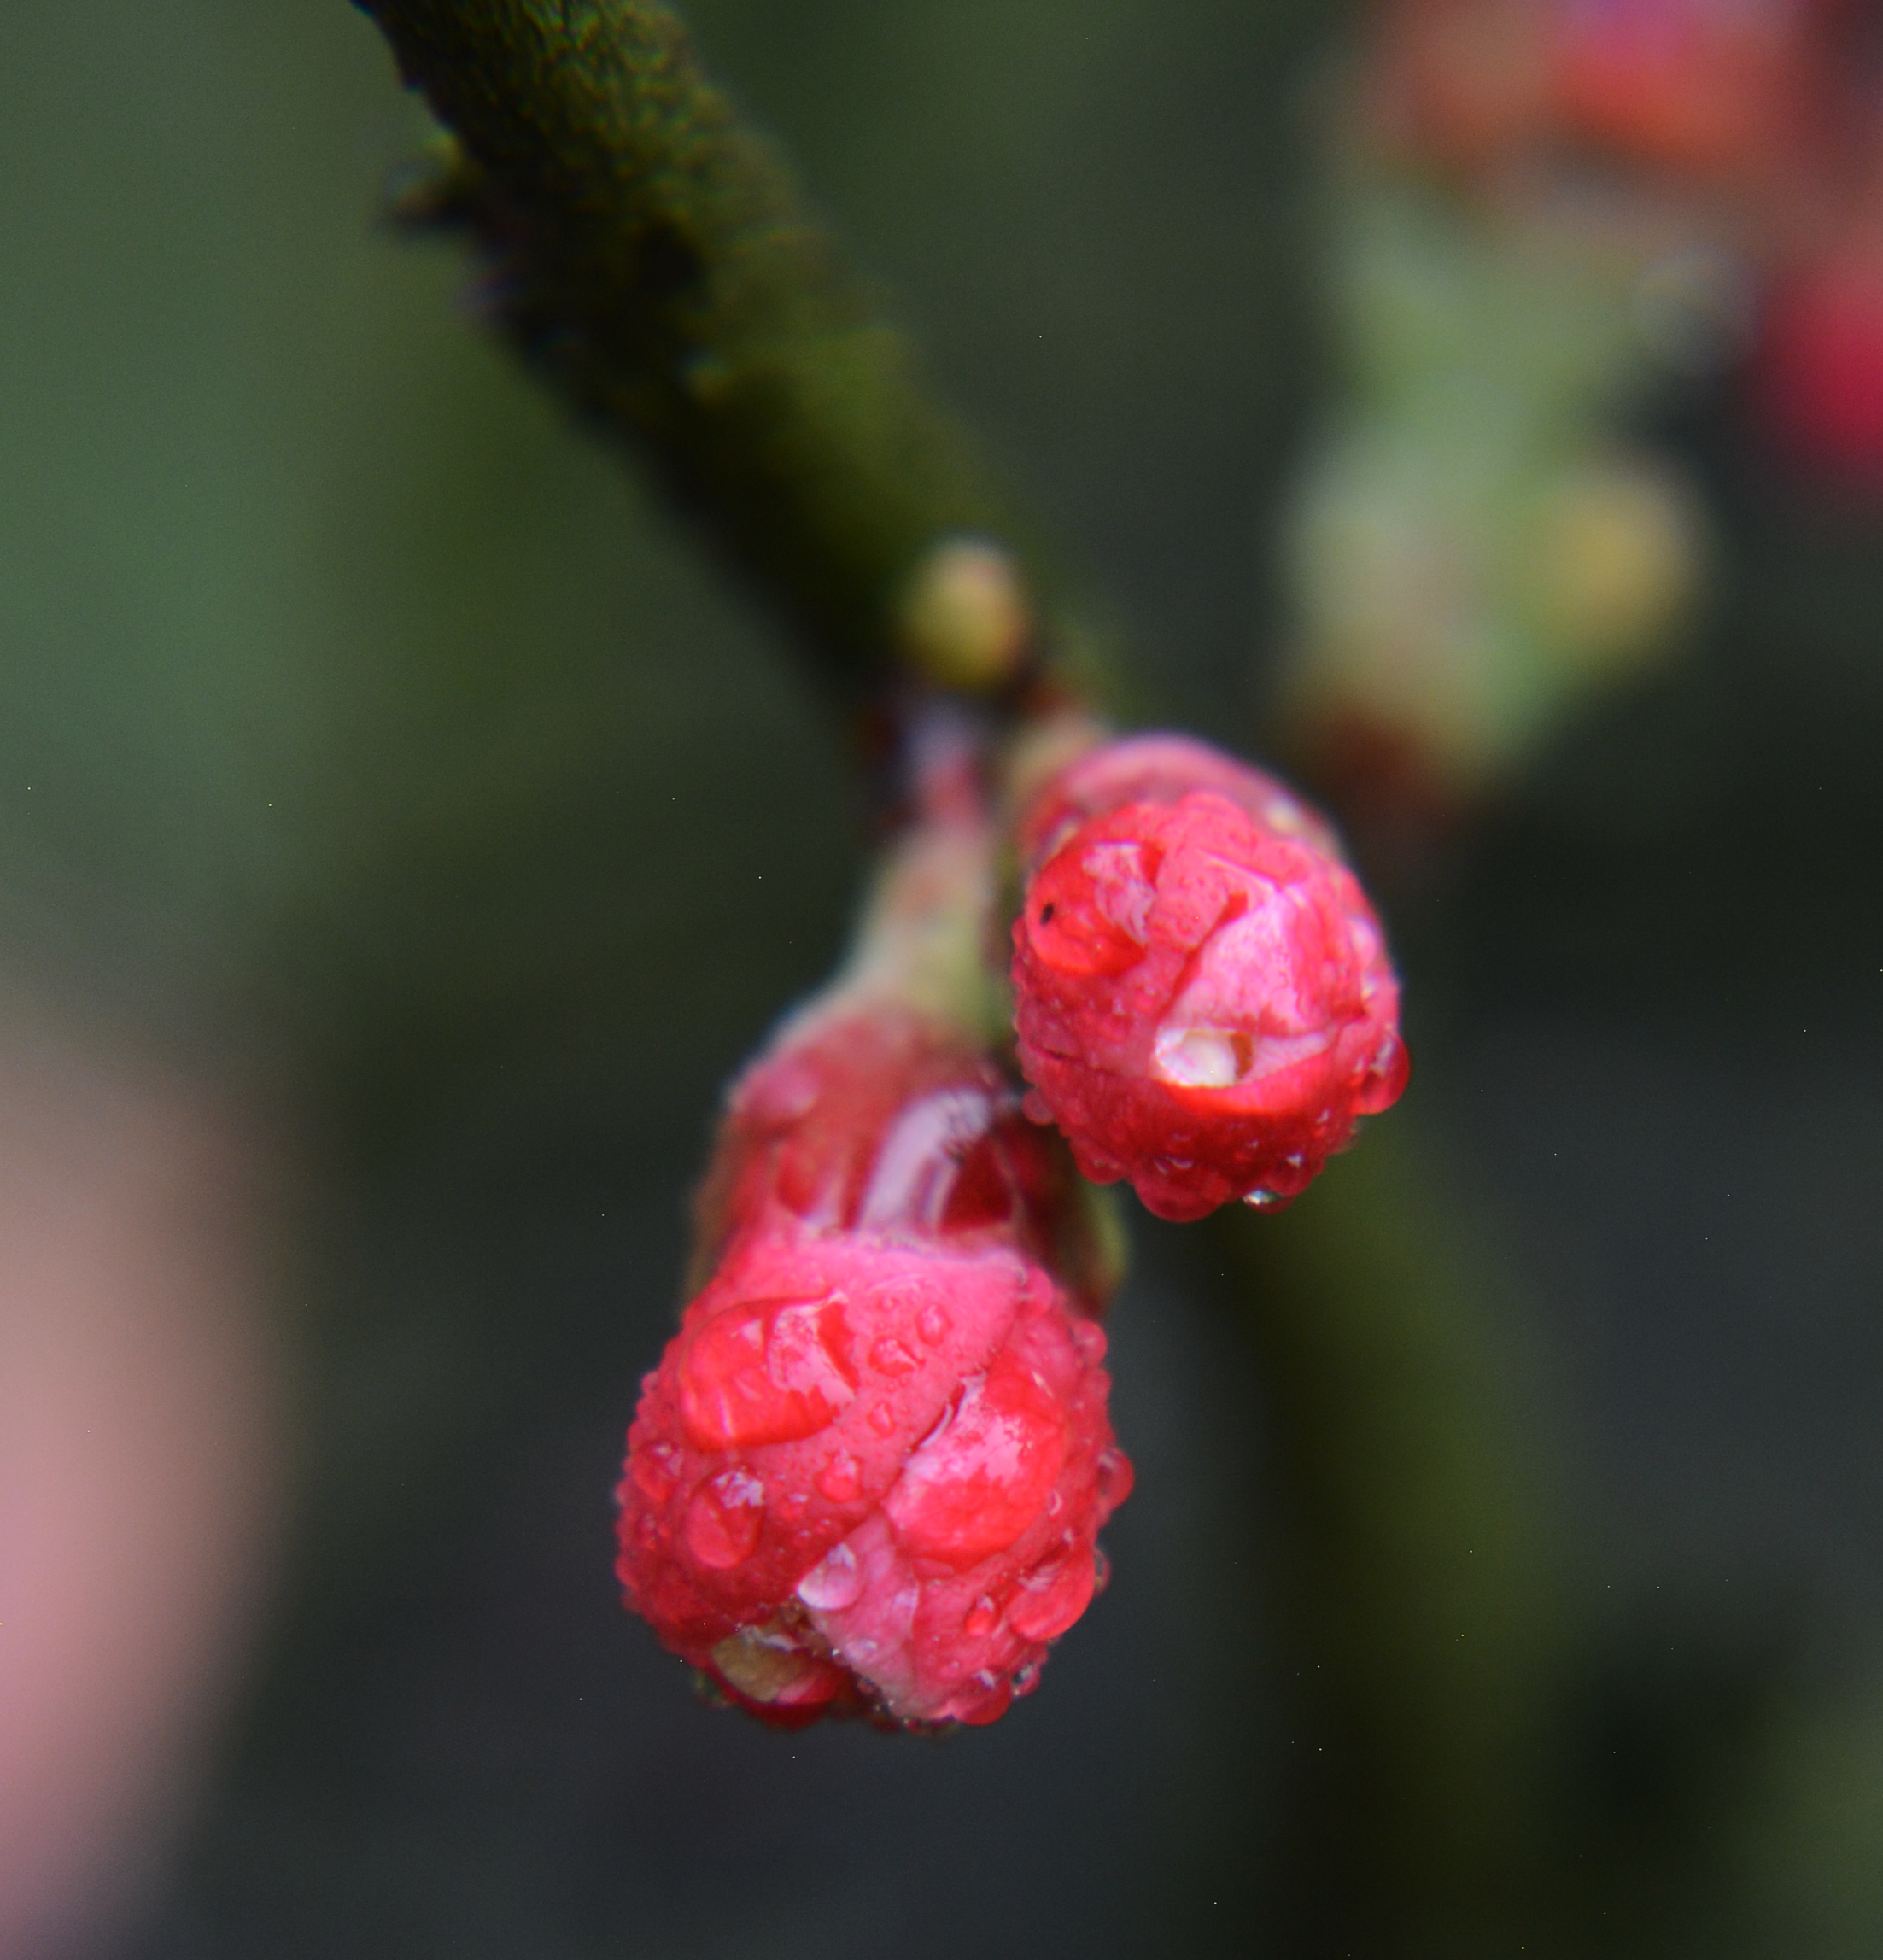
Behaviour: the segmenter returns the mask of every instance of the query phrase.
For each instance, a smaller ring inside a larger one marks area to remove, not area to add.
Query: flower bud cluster
[[[620,1488],[617,1571],[629,1606],[723,1698],[778,1727],[846,1712],[901,1728],[991,1723],[1036,1683],[1050,1644],[1080,1617],[1105,1577],[1096,1536],[1132,1484],[1109,1421],[1101,1310],[1115,1274],[1086,1178],[1130,1178],[1153,1211],[1188,1220],[1234,1196],[1284,1202],[1404,1084],[1395,982],[1377,926],[1325,823],[1274,781],[1200,744],[1166,735],[1093,746],[1084,727],[1044,746],[1046,779],[1023,810],[1017,840],[1029,874],[1012,965],[1024,1095],[984,1042],[995,838],[959,749],[942,742],[918,777],[922,814],[888,863],[845,974],[789,1021],[734,1085],[696,1209],[694,1294],[659,1365],[644,1378]]]

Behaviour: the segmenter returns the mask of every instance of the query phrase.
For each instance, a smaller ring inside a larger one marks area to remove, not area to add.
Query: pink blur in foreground
[[[130,1082],[73,1057],[9,1048],[0,1037],[0,1953],[17,1960],[79,1945],[132,1905],[185,1796],[208,1720],[226,1694],[256,1582],[276,1486],[271,1385],[258,1302],[254,1182],[248,1156],[228,1120],[175,1083]]]

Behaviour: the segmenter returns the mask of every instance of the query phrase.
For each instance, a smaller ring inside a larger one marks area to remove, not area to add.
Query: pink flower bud
[[[991,1722],[1035,1683],[1050,1642],[1078,1619],[1098,1583],[1097,1532],[1132,1483],[1106,1414],[1105,1337],[1044,1263],[1068,1232],[1066,1181],[985,1057],[911,1017],[869,1012],[787,1036],[737,1086],[701,1214],[716,1266],[642,1390],[621,1487],[618,1571],[631,1607],[736,1703],[781,1726],[849,1711],[901,1725]]]
[[[1062,1144],[1023,1117],[1019,1093],[988,1056],[953,1031],[915,1014],[874,1007],[825,1014],[792,1026],[734,1084],[713,1159],[696,1202],[697,1286],[705,1283],[733,1237],[766,1230],[857,1234],[958,1251],[1006,1248],[1046,1268],[1090,1312],[1100,1312],[1117,1275],[1094,1238],[1085,1196]]]
[[[1015,1020],[1029,1114],[1060,1125],[1085,1175],[1100,1183],[1128,1178],[1149,1210],[1173,1220],[1196,1220],[1233,1197],[1275,1207],[1292,1200],[1352,1138],[1358,1117],[1387,1109],[1404,1089],[1410,1065],[1397,1029],[1398,988],[1380,927],[1326,824],[1272,778],[1190,740],[1149,735],[1101,747],[1061,772],[1028,810],[1020,843],[1032,871],[1014,930]]]

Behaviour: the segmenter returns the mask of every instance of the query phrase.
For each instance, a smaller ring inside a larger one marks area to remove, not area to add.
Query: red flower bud
[[[738,1085],[701,1207],[703,1236],[716,1267],[642,1391],[621,1486],[618,1571],[629,1605],[735,1702],[781,1726],[853,1710],[900,1725],[991,1722],[1034,1684],[1049,1643],[1079,1618],[1101,1577],[1096,1534],[1130,1488],[1132,1471],[1109,1428],[1104,1334],[1055,1279],[1045,1261],[1073,1236],[1077,1195],[990,1063],[957,1039],[905,1015],[870,1011],[791,1032]],[[1084,1284],[1096,1290],[1098,1261],[1086,1258]]]
[[[962,1252],[1004,1247],[1046,1268],[1091,1313],[1102,1310],[1116,1275],[1094,1236],[1085,1196],[1061,1144],[1022,1117],[1020,1095],[990,1059],[952,1031],[911,1013],[876,1009],[824,1014],[790,1027],[734,1085],[712,1162],[696,1202],[696,1287],[704,1284],[734,1237],[766,1230],[870,1236]]]
[[[1102,1183],[1127,1177],[1152,1212],[1176,1221],[1197,1219],[1232,1197],[1274,1207],[1295,1197],[1352,1137],[1358,1117],[1387,1109],[1404,1089],[1410,1066],[1397,1030],[1398,988],[1379,926],[1326,824],[1275,780],[1198,743],[1172,735],[1108,744],[1065,769],[1029,808],[1020,843],[1032,872],[1014,931],[1015,1017],[1029,1114],[1060,1125],[1085,1176]]]

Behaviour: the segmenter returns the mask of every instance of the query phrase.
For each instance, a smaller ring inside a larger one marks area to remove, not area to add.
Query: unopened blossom
[[[1352,1138],[1358,1118],[1388,1108],[1403,1090],[1410,1066],[1397,1030],[1398,988],[1379,924],[1325,822],[1274,779],[1190,740],[1157,734],[1102,746],[1063,770],[1035,799],[1022,824],[1021,852],[1032,869],[1014,930],[1015,1022],[1031,1114],[1062,1129],[1085,1176],[1102,1183],[1128,1178],[1149,1209],[1169,1220],[1195,1220],[1232,1198],[1273,1207],[1291,1200]]]
[[[1015,1095],[983,1055],[920,1017],[877,1007],[788,1033],[737,1085],[699,1210],[710,1272],[640,1398],[620,1491],[620,1576],[629,1605],[731,1700],[783,1726],[851,1711],[891,1724],[986,1723],[1034,1685],[1050,1644],[1082,1614],[1102,1576],[1096,1535],[1132,1483],[1106,1413],[1105,1337],[1090,1312],[1102,1285],[1097,1259],[1064,1256],[1085,1235],[1079,1196],[1056,1147],[1020,1116]]]

